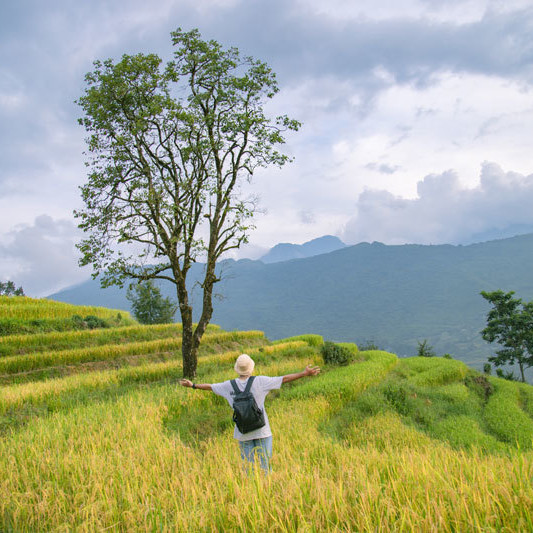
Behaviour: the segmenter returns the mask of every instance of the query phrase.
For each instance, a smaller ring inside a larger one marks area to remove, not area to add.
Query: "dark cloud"
[[[340,21],[300,9],[285,0],[273,0],[267,3],[260,0],[247,0],[221,20],[222,9],[213,9],[210,16],[200,24],[208,34],[214,33],[224,41],[237,44],[272,63],[285,79],[301,79],[310,76],[332,75],[359,81],[364,80],[378,66],[392,73],[396,81],[416,81],[427,84],[436,70],[464,71],[493,75],[512,76],[531,81],[532,72],[533,46],[530,36],[533,28],[533,7],[509,13],[488,12],[480,21],[459,24],[431,21],[427,19],[401,19],[371,20],[363,18]]]
[[[5,242],[0,245],[0,279],[10,279],[23,286],[26,294],[33,296],[43,296],[51,293],[65,286],[79,282],[89,277],[90,272],[80,269],[77,264],[78,254],[74,244],[79,240],[80,232],[72,222],[67,220],[55,220],[46,214],[37,217],[32,225],[21,225],[14,229],[5,236]]]
[[[482,168],[480,182],[476,188],[466,189],[462,187],[455,172],[449,171],[439,175],[429,175],[419,182],[417,187],[418,197],[414,199],[401,198],[383,190],[368,190],[360,195],[355,216],[350,219],[345,228],[343,237],[346,242],[379,241],[390,244],[417,243],[421,244],[466,243],[485,238],[505,237],[517,233],[533,231],[533,174],[526,176],[511,172],[504,172],[497,164],[485,163]]]

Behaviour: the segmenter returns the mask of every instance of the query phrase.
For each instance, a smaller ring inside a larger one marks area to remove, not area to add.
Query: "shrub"
[[[407,403],[408,398],[408,394],[405,388],[401,385],[395,383],[391,383],[383,388],[383,394],[387,401],[399,414],[406,415],[408,414],[409,410]]]
[[[83,318],[79,315],[73,315],[71,319],[73,327],[77,330],[90,329],[105,328],[109,328],[110,326],[109,322],[102,318],[98,317],[94,315],[89,315]]]
[[[338,366],[347,365],[352,361],[354,357],[354,353],[346,347],[334,343],[330,341],[326,341],[321,349],[321,353],[324,360],[325,364],[338,365]]]
[[[493,385],[490,383],[485,375],[474,375],[470,374],[466,376],[464,381],[466,386],[472,390],[486,402],[493,393],[494,389]]]
[[[95,316],[94,315],[90,315],[84,318],[85,322],[87,325],[88,329],[105,328],[106,328],[110,327],[108,323],[103,319]]]
[[[428,344],[427,338],[421,342],[417,341],[418,346],[417,355],[421,357],[433,357],[436,355],[434,350],[432,346]]]
[[[359,345],[359,351],[363,351],[380,350],[380,349],[375,343],[373,340],[369,340],[371,341],[366,341]]]
[[[496,369],[496,375],[501,378],[510,381],[519,381],[519,378],[514,375],[514,372],[510,371],[505,371],[500,368]]]

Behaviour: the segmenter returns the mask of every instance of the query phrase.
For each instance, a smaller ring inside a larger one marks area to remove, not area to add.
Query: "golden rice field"
[[[258,472],[246,476],[232,432],[231,411],[223,399],[205,391],[180,388],[181,362],[175,346],[169,348],[176,355],[168,360],[86,371],[51,379],[0,386],[0,532],[93,532],[97,531],[240,532],[512,532],[533,531],[533,387],[489,378],[493,390],[487,401],[468,377],[474,375],[464,364],[456,360],[416,358],[402,359],[383,351],[359,352],[354,363],[343,367],[323,366],[319,336],[301,336],[270,344],[259,332],[224,332],[212,328],[200,356],[198,382],[217,382],[233,377],[232,363],[244,349],[255,359],[257,374],[282,375],[303,369],[307,363],[322,365],[321,375],[292,382],[271,393],[266,403],[274,435],[273,473],[267,477]],[[94,349],[95,359],[105,344],[89,343],[82,334],[79,347],[71,336],[72,346],[50,338],[52,349],[3,355],[1,360],[41,353],[50,367],[84,364],[60,353]],[[118,347],[165,340],[150,337],[150,326],[136,326],[147,330],[145,334],[136,333],[130,343],[110,336],[107,356],[112,359]],[[22,372],[15,365],[2,372]],[[175,342],[177,328],[167,330]]]
[[[20,297],[14,298],[10,297],[0,296],[0,317],[7,319],[20,319],[29,320],[44,317],[49,319],[71,317],[74,313],[83,316],[92,315],[101,318],[106,318],[115,316],[118,314],[129,316],[128,311],[110,309],[93,306],[73,306],[70,304],[43,299],[34,299],[27,297]],[[12,302],[9,300],[17,300]]]

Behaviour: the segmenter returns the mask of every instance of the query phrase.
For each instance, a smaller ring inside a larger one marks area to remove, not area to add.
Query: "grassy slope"
[[[320,376],[298,381],[270,394],[267,404],[275,438],[274,472],[267,481],[260,476],[243,477],[237,447],[231,440],[231,413],[225,401],[214,395],[175,386],[182,372],[179,357],[161,361],[125,362],[121,368],[81,368],[77,375],[0,386],[0,531],[157,531],[161,530],[192,531],[392,531],[509,531],[532,530],[533,422],[533,387],[491,378],[492,393],[487,397],[466,366],[457,360],[412,358],[402,360],[384,351],[360,352],[354,365],[324,369]],[[206,339],[199,363],[198,382],[216,382],[233,377],[232,361],[244,349],[256,360],[257,373],[277,376],[299,370],[309,363],[321,364],[319,337],[307,335],[271,344],[258,332],[223,332],[213,329]],[[58,370],[73,351],[101,353],[102,334],[68,336],[71,345],[49,336],[51,349],[38,351]],[[131,339],[121,337],[123,345],[156,342],[163,328],[140,332],[137,326]],[[118,330],[108,333],[110,362],[116,359]],[[20,345],[45,347],[46,339]]]

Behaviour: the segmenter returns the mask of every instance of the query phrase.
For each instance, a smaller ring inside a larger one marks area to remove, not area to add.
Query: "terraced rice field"
[[[215,383],[234,377],[233,362],[243,350],[255,359],[257,374],[282,375],[302,370],[309,363],[323,366],[320,376],[299,380],[269,394],[267,407],[274,434],[273,473],[267,477],[258,472],[246,476],[232,434],[231,411],[224,400],[210,393],[178,386],[182,374],[180,325],[144,326],[132,324],[127,327],[0,336],[0,532],[141,531],[245,531],[249,532],[346,531],[454,532],[459,531],[532,531],[533,487],[533,387],[493,378],[483,379],[459,361],[436,358],[401,359],[384,351],[358,352],[355,344],[350,346],[357,360],[344,368],[324,366],[320,351],[323,339],[314,334],[271,342],[259,331],[225,332],[214,326],[208,330],[200,351],[197,382]],[[33,312],[25,320],[46,320],[48,315]],[[0,322],[11,302],[0,301]],[[35,305],[46,313],[46,304],[38,300]]]

